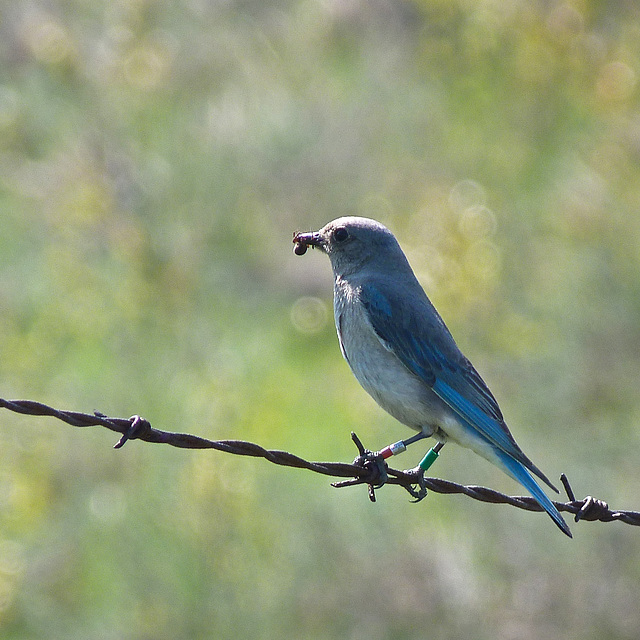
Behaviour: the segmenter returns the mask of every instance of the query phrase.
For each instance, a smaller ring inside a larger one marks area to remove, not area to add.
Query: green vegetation
[[[409,434],[367,398],[341,359],[332,323],[330,267],[323,255],[293,256],[291,238],[295,229],[314,229],[343,214],[378,218],[395,232],[437,307],[496,395],[520,445],[551,478],[566,471],[578,495],[592,494],[619,508],[640,509],[640,125],[640,13],[634,3],[497,0],[372,0],[84,1],[5,0],[0,3],[0,396],[44,401],[57,407],[125,416],[138,412],[159,428],[248,440],[313,459],[351,460],[351,429],[373,449]],[[323,477],[213,452],[180,451],[134,441],[113,452],[114,434],[0,412],[0,636],[6,640],[272,638],[416,640],[423,638],[623,640],[637,638],[640,625],[640,533],[622,523],[573,525],[575,540],[565,539],[545,516],[434,494],[415,506],[394,486],[381,490],[374,506],[362,488],[334,491]],[[446,447],[432,474],[519,494],[516,484],[467,451]],[[425,451],[417,445],[396,462],[411,468]]]

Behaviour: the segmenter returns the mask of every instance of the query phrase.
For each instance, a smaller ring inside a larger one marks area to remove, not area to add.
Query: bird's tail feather
[[[524,487],[550,516],[563,533],[572,538],[571,531],[563,518],[555,506],[541,488],[528,470],[519,462],[500,449],[496,448],[495,452],[504,467],[506,472]]]

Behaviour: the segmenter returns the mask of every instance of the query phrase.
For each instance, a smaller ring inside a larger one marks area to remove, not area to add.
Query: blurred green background
[[[485,0],[188,0],[31,0],[0,3],[0,396],[39,400],[61,408],[123,416],[140,413],[160,429],[187,431],[215,439],[240,438],[314,459],[351,461],[355,453],[348,434],[354,429],[372,449],[410,434],[363,393],[341,358],[332,322],[330,266],[321,254],[292,255],[292,231],[315,229],[339,215],[366,214],[394,230],[421,280],[461,346],[490,384],[522,449],[553,479],[566,471],[578,496],[593,494],[617,508],[640,509],[640,99],[640,10],[636,2]],[[310,638],[315,639],[637,639],[640,627],[640,532],[620,523],[573,525],[575,540],[567,540],[545,516],[434,493],[417,506],[397,487],[384,488],[372,505],[362,487],[335,491],[324,477],[216,452],[182,451],[135,441],[114,452],[115,434],[0,412],[0,637],[8,639]],[[521,489],[485,461],[462,449],[447,447],[432,474],[517,494]],[[413,467],[425,449],[417,445],[397,465]]]

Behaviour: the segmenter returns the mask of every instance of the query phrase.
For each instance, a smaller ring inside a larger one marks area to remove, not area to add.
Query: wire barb
[[[99,411],[89,414],[72,411],[61,411],[41,403],[28,400],[8,400],[0,398],[0,407],[19,414],[53,417],[75,427],[101,426],[122,435],[114,448],[120,448],[129,440],[139,439],[146,442],[161,443],[184,449],[213,449],[237,455],[261,457],[272,463],[283,466],[306,469],[324,475],[349,479],[333,484],[340,487],[367,484],[370,499],[375,502],[375,491],[384,484],[399,485],[413,495],[416,479],[414,470],[401,471],[389,468],[380,456],[366,449],[356,435],[352,432],[352,438],[360,453],[352,464],[336,462],[311,462],[285,451],[266,449],[254,443],[237,440],[214,441],[190,434],[163,431],[153,428],[149,422],[136,414],[128,419],[109,417]],[[640,512],[634,511],[611,510],[605,501],[588,496],[582,500],[577,500],[564,473],[561,479],[569,500],[565,503],[554,502],[558,510],[574,514],[576,523],[581,520],[606,522],[619,521],[635,526],[640,526]],[[423,477],[424,490],[442,494],[462,494],[479,501],[497,504],[506,504],[529,511],[544,511],[535,500],[528,496],[510,496],[486,487],[476,486],[466,486],[438,478]]]
[[[355,432],[351,432],[351,438],[358,450],[358,455],[352,463],[354,467],[364,469],[368,471],[367,476],[358,477],[348,480],[332,483],[332,487],[339,488],[365,483],[368,485],[368,495],[371,502],[376,502],[375,490],[381,488],[388,480],[388,467],[383,457],[380,452],[373,452],[365,448]]]

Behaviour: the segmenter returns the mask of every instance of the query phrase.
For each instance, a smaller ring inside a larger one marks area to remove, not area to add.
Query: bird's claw
[[[427,496],[427,492],[424,471],[421,467],[418,466],[409,470],[405,470],[403,473],[413,481],[410,484],[402,485],[414,499],[412,502],[419,502]]]

